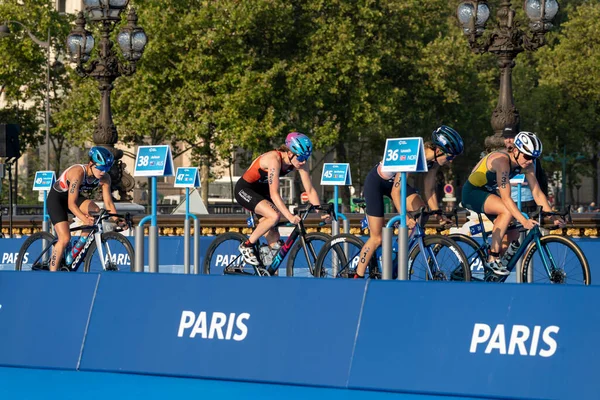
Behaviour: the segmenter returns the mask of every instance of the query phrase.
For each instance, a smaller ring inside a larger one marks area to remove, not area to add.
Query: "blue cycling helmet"
[[[103,147],[99,146],[95,146],[90,149],[88,154],[91,162],[93,162],[98,170],[105,172],[109,171],[112,166],[114,161],[114,157],[112,153],[107,149]]]
[[[458,132],[452,128],[445,125],[440,126],[440,127],[433,131],[432,136],[432,142],[438,147],[445,153],[453,156],[457,156],[463,153],[464,149],[464,144],[462,139]]]
[[[302,162],[308,159],[312,153],[313,146],[311,140],[305,135],[301,133],[297,132],[292,132],[287,135],[285,142],[285,145],[289,148],[291,152],[297,156],[298,161]]]

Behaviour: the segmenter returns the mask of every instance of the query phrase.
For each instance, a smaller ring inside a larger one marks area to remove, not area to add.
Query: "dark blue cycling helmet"
[[[99,146],[95,146],[90,149],[88,154],[91,162],[93,162],[98,170],[105,172],[109,171],[112,166],[114,161],[114,157],[112,153],[107,149],[103,147]]]
[[[301,133],[297,132],[292,132],[287,135],[285,142],[286,146],[290,149],[291,152],[297,156],[298,161],[302,162],[308,159],[312,153],[313,146],[311,140],[305,135]]]
[[[443,124],[432,133],[432,142],[438,147],[445,153],[453,156],[457,156],[463,153],[464,149],[464,144],[462,139],[458,132],[452,128]]]

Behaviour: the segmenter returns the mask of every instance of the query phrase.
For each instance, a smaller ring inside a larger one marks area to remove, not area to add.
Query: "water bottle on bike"
[[[515,254],[520,245],[520,243],[516,240],[511,243],[503,256],[501,260],[501,263],[505,266],[503,267],[507,267],[510,262],[512,258]]]
[[[72,250],[67,254],[67,258],[66,259],[67,265],[71,265],[73,261],[81,251],[83,248],[87,240],[87,236],[82,235],[72,248]]]

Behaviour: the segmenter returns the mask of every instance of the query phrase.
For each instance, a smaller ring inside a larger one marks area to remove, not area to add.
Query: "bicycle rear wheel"
[[[361,250],[364,244],[362,240],[351,234],[341,234],[333,237],[323,245],[318,257],[315,270],[315,277],[330,278],[345,278],[352,277],[358,264]]]
[[[32,269],[47,270],[49,269],[49,263],[57,238],[48,232],[39,232],[32,235],[25,240],[19,251],[15,266],[15,270],[20,271],[31,271]]]
[[[102,234],[101,239],[101,244],[104,255],[104,261],[101,262],[98,252],[98,243],[95,241],[91,244],[87,252],[84,262],[84,272],[122,271],[134,271],[134,250],[129,240],[121,234],[116,232],[107,232]]]
[[[292,247],[287,257],[286,276],[307,277],[313,277],[314,275],[317,258],[321,250],[326,242],[331,239],[331,235],[317,232],[307,233],[305,237],[306,241],[306,252],[302,243],[302,238],[300,237]]]
[[[471,281],[485,281],[485,270],[484,265],[487,260],[487,256],[484,250],[485,247],[472,238],[462,234],[450,234],[448,237],[458,245],[464,253],[468,262],[471,275]]]
[[[464,253],[458,245],[452,240],[446,237],[438,235],[430,235],[423,238],[424,248],[424,253],[418,245],[414,245],[409,254],[408,260],[409,280],[416,280],[455,281],[470,281],[471,277],[469,264]]]
[[[574,242],[567,238],[556,235],[549,235],[540,238],[540,248],[538,248],[537,243],[533,242],[525,252],[521,266],[521,270],[523,282],[532,283],[550,283],[563,284],[586,285],[591,284],[591,275],[588,262],[585,256],[581,250]]]
[[[239,245],[247,240],[247,236],[236,232],[229,232],[218,235],[209,246],[203,264],[203,268],[204,274],[214,274],[223,275],[225,270],[243,269],[245,265],[243,258],[238,249]],[[252,271],[252,267],[248,270]]]

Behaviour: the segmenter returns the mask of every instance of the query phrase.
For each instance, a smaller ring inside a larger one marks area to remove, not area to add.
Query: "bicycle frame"
[[[103,221],[111,216],[122,217],[121,215],[107,213],[106,210],[101,210],[96,223],[93,225],[89,225],[70,228],[70,232],[79,231],[89,231],[87,240],[84,246],[77,256],[70,265],[66,265],[64,256],[62,262],[63,264],[58,268],[66,268],[72,272],[76,272],[85,258],[89,248],[94,241],[100,244],[103,232],[104,234]],[[50,249],[57,241],[56,238],[51,244],[46,245],[40,255],[35,260],[33,264],[37,263],[41,259],[51,256],[47,254]],[[101,265],[105,271],[106,268],[104,249],[102,245],[98,245],[96,246]],[[108,248],[108,254],[109,259],[112,259],[112,255],[110,252],[110,248]],[[130,218],[127,214],[125,218],[130,225]]]
[[[527,250],[532,242],[535,242],[545,269],[548,275],[550,277],[553,269],[554,271],[556,263],[551,254],[550,253],[546,254],[545,248],[541,244],[540,239],[542,236],[539,225],[535,225],[527,234],[506,266],[508,270],[512,273],[521,258]],[[481,228],[482,240],[483,242],[479,249],[483,250],[486,257],[489,256],[489,248],[490,250],[489,238],[492,232],[490,231],[485,231],[481,214],[478,213],[479,221],[479,225]],[[494,275],[496,282],[504,282],[511,275],[502,276]],[[484,280],[487,279],[489,272],[485,270]],[[539,211],[540,224],[543,213]],[[517,229],[516,225],[508,228],[510,229]],[[479,280],[481,279],[471,277],[475,280]],[[468,256],[471,257],[472,253]]]
[[[318,209],[328,211],[331,215],[332,209],[331,205],[327,207],[321,207],[323,206],[316,207],[311,204],[304,212],[299,223],[295,227],[284,243],[273,258],[271,264],[267,266],[263,264],[261,257],[258,257],[259,265],[253,267],[255,274],[260,276],[259,269],[260,268],[266,269],[270,276],[276,273],[283,262],[286,256],[298,238],[300,236],[307,261],[309,259],[308,249],[305,238],[307,233],[304,224],[305,219],[311,211]],[[253,227],[256,219],[253,214],[251,217]],[[282,223],[277,226],[288,226],[288,223]],[[316,254],[312,254],[313,258],[316,258]]]

